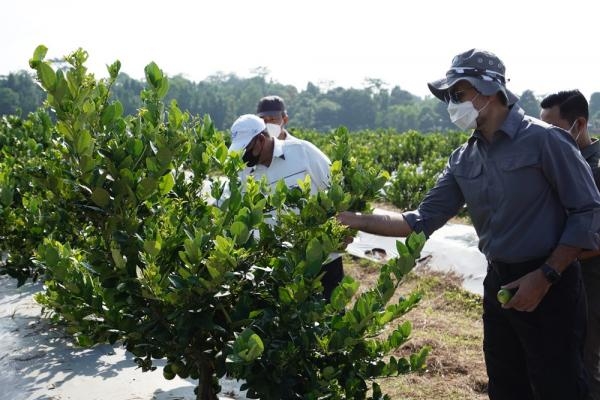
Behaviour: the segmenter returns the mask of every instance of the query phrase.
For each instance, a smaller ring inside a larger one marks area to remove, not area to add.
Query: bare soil
[[[424,371],[377,380],[383,391],[393,399],[421,400],[444,399],[476,400],[487,399],[487,378],[482,348],[483,329],[481,317],[482,311],[482,297],[462,289],[461,284],[462,280],[457,274],[434,271],[428,266],[429,259],[420,262],[410,274],[406,276],[395,296],[406,295],[416,290],[422,290],[423,296],[417,307],[398,320],[398,324],[408,320],[412,325],[412,338],[392,355],[397,356],[407,356],[413,351],[426,345],[431,348]],[[365,290],[375,284],[380,264],[367,260],[345,256],[344,266],[345,272],[361,283],[361,289]]]

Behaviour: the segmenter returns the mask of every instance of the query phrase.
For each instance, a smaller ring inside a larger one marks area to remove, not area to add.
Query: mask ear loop
[[[570,134],[571,132],[575,127],[577,123],[577,119],[575,119],[575,120],[569,129]],[[577,134],[574,140],[575,140],[576,143],[581,133],[581,130],[577,130]]]

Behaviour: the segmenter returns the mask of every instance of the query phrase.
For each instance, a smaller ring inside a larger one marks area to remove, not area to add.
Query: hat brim
[[[260,132],[255,135],[249,138],[250,139],[245,139],[234,141],[231,144],[228,151],[230,152],[239,151],[245,149],[248,145]]]
[[[276,110],[274,111],[265,111],[257,113],[258,116],[262,118],[262,117],[271,116],[280,116],[286,112],[284,111],[280,111]]]
[[[500,91],[503,93],[507,100],[507,105],[512,105],[517,102],[519,98],[517,96],[500,84],[494,81],[487,81],[475,77],[463,76],[453,77],[440,79],[433,82],[429,82],[428,86],[433,95],[442,101],[445,101],[445,96],[449,89],[457,83],[461,81],[467,81],[481,93],[486,96],[492,95]]]

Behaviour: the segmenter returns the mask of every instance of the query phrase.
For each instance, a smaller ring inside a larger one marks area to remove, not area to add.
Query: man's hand
[[[348,211],[344,211],[339,213],[336,217],[338,221],[339,222],[344,225],[350,228],[355,229],[359,229],[358,224],[359,226],[360,214]]]
[[[519,288],[510,301],[502,306],[504,308],[513,308],[518,311],[522,311],[531,312],[535,310],[549,289],[551,285],[546,278],[541,270],[539,268],[520,278],[501,287],[504,289]]]

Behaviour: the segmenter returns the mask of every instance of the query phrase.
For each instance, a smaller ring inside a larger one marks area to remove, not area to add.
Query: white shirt
[[[313,144],[307,141],[289,136],[284,141],[274,137],[273,159],[269,167],[260,164],[247,168],[240,173],[241,183],[245,184],[247,176],[252,175],[258,182],[264,175],[269,186],[274,189],[279,181],[283,179],[287,186],[291,188],[299,186],[298,181],[303,181],[308,174],[311,180],[311,196],[319,191],[328,189],[330,185],[330,168],[331,162],[327,156]],[[341,257],[341,253],[330,253],[326,263]]]
[[[241,181],[244,183],[248,175],[252,175],[258,181],[265,177],[268,184],[273,189],[279,181],[283,179],[287,186],[291,188],[299,186],[297,181],[303,181],[306,175],[309,175],[311,180],[311,194],[315,194],[320,190],[324,190],[328,188],[330,183],[330,177],[329,170],[331,163],[329,159],[324,153],[311,143],[307,141],[295,138],[292,140],[281,140],[274,138],[273,158],[269,167],[259,164],[253,167],[244,169],[240,174]]]

